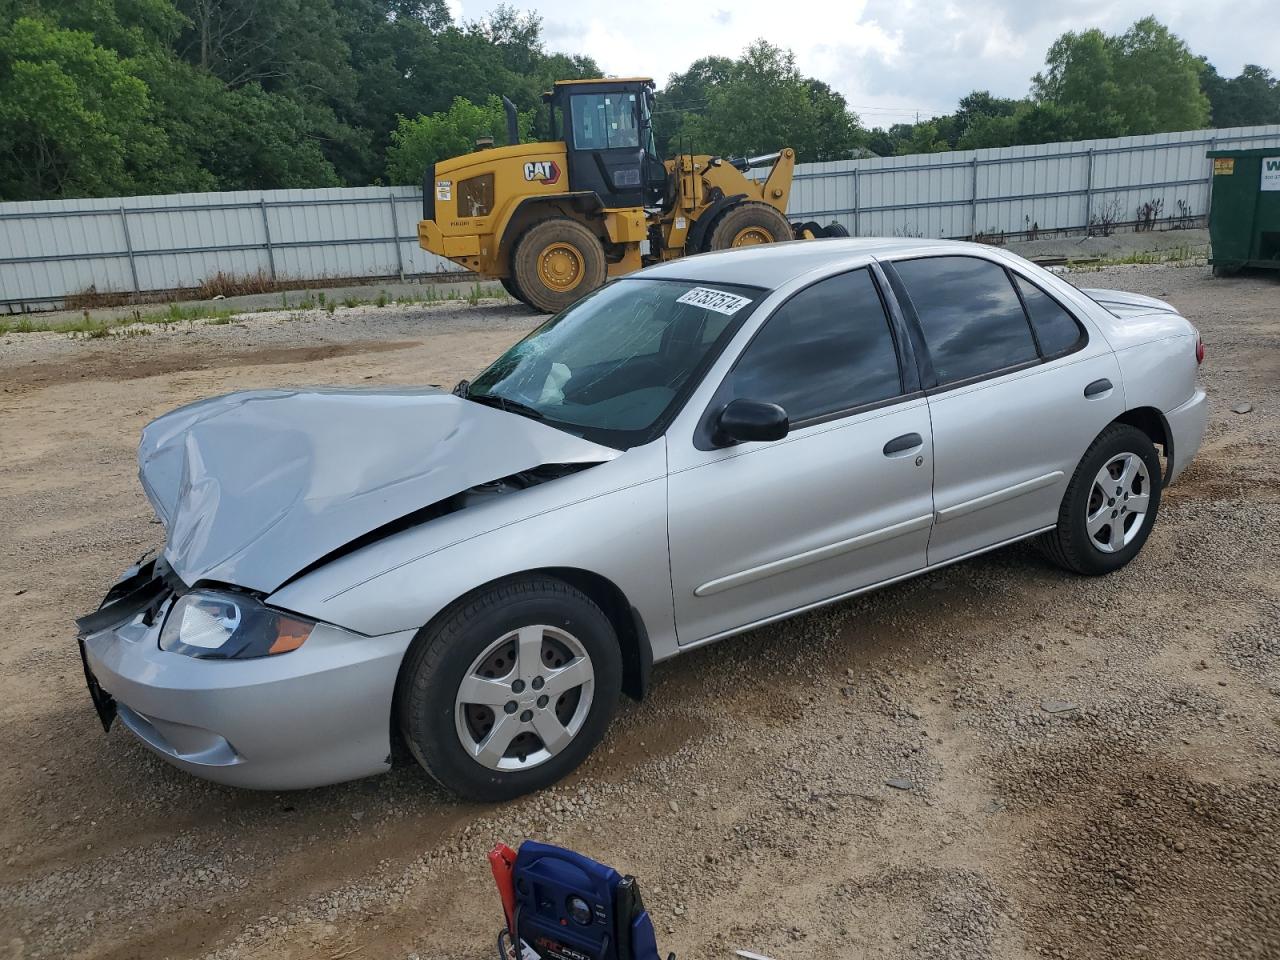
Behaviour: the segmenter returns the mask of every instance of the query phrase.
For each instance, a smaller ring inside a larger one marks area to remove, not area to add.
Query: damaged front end
[[[77,638],[82,665],[93,705],[105,731],[109,731],[117,715],[117,707],[114,698],[102,688],[89,664],[84,639],[137,618],[148,626],[154,625],[166,601],[187,589],[163,557],[144,557],[128,569],[106,594],[97,610],[77,619]]]
[[[140,479],[168,533],[164,556],[183,582],[230,584],[267,595],[305,571],[401,525],[419,523],[455,509],[459,498],[482,496],[481,488],[534,482],[545,471],[570,470],[615,459],[619,452],[535,421],[434,390],[401,389],[369,390],[316,389],[247,391],[190,405],[159,418],[145,428],[139,451]]]
[[[142,558],[111,587],[97,610],[77,620],[78,645],[89,693],[104,731],[118,719],[150,749],[188,772],[233,785],[270,789],[319,785],[381,772],[388,767],[390,703],[398,669],[416,629],[360,630],[277,603],[281,587],[380,540],[614,459],[619,452],[519,416],[433,390],[253,390],[205,401],[168,413],[146,427],[139,450],[140,480],[168,534],[162,555]]]

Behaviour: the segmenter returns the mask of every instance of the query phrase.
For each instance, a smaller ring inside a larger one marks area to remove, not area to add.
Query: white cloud
[[[694,60],[708,55],[737,56],[752,40],[763,38],[794,51],[801,71],[824,81],[843,94],[868,125],[882,125],[953,110],[958,99],[973,89],[988,89],[1000,96],[1024,96],[1051,43],[1062,31],[1097,28],[1116,33],[1150,12],[1150,0],[1074,0],[1070,4],[1017,0],[931,0],[737,0],[732,4],[703,6],[690,0],[646,0],[641,4],[602,3],[598,0],[513,0],[518,7],[528,4],[543,16],[545,37],[549,49],[590,55],[610,74],[654,76],[661,85],[670,73],[682,71]],[[1237,0],[1230,5],[1212,0],[1165,0],[1156,15],[1226,75],[1235,75],[1246,62],[1260,63],[1280,74],[1280,21],[1272,0]],[[498,0],[448,0],[456,16],[478,18],[498,4]]]

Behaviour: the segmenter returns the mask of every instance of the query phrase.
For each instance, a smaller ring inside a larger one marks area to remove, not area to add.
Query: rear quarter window
[[[1015,275],[1015,281],[1021,294],[1040,346],[1041,352],[1045,358],[1053,358],[1072,352],[1084,343],[1086,336],[1078,321],[1054,299],[1026,278]]]

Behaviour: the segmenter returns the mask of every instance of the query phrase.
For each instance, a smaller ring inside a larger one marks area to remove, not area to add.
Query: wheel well
[[[1136,408],[1126,411],[1112,422],[1128,424],[1140,430],[1148,436],[1152,443],[1160,447],[1163,455],[1163,476],[1168,478],[1172,466],[1174,453],[1171,433],[1163,415],[1158,409],[1149,406]]]
[[[652,650],[641,614],[630,604],[625,595],[612,581],[598,574],[577,568],[550,567],[531,569],[501,577],[478,586],[447,605],[419,630],[414,643],[426,633],[432,624],[447,616],[458,606],[477,594],[505,581],[532,575],[542,575],[559,579],[583,593],[598,606],[609,620],[619,640],[623,666],[622,690],[632,699],[641,700],[647,692],[652,662]],[[407,651],[401,665],[409,660]]]
[[[647,692],[652,662],[652,653],[647,632],[640,614],[629,602],[623,592],[613,582],[598,574],[576,568],[546,568],[528,572],[546,574],[565,581],[586,595],[601,608],[610,621],[618,637],[621,649],[623,665],[622,690],[631,698],[639,702]]]
[[[514,251],[512,247],[529,227],[543,220],[561,217],[576,220],[589,228],[606,243],[608,238],[598,214],[604,207],[595,193],[578,193],[539,197],[529,197],[522,200],[505,227],[501,241],[501,249],[508,251],[506,258],[508,264]]]

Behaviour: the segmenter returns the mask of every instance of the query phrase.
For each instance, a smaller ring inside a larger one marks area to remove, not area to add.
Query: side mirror
[[[754,441],[770,441],[784,438],[789,433],[789,419],[785,410],[776,404],[745,399],[735,399],[728,403],[721,412],[717,420],[716,441],[718,446],[727,446],[737,442]]]

